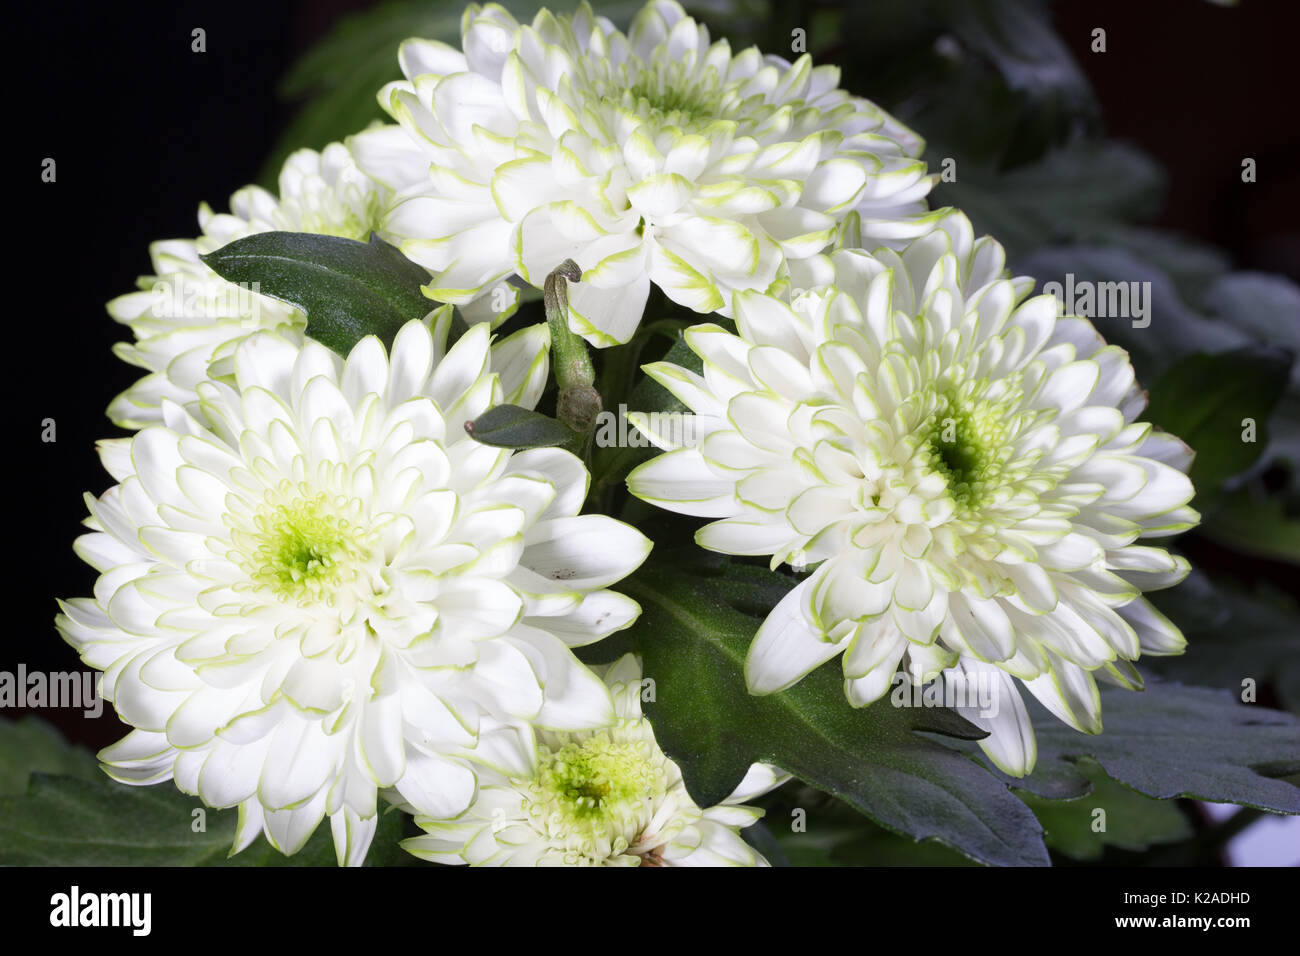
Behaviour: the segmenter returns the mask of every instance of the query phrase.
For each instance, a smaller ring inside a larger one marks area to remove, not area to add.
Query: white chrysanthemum
[[[817,568],[772,611],[751,646],[745,670],[753,692],[776,692],[842,652],[846,696],[861,707],[884,695],[900,665],[915,682],[942,675],[959,703],[992,692],[996,714],[963,705],[960,712],[992,733],[982,744],[996,765],[1015,775],[1032,769],[1037,749],[1015,677],[1056,716],[1083,732],[1101,731],[1096,675],[1138,687],[1133,658],[1181,651],[1183,636],[1139,594],[1182,580],[1187,561],[1137,539],[1174,534],[1196,523],[1186,471],[1192,454],[1181,441],[1135,420],[1146,405],[1125,351],[1106,344],[1086,319],[1062,316],[1053,296],[1026,298],[1033,280],[1005,278],[1003,249],[987,237],[975,242],[967,218],[956,213],[902,253],[843,250],[812,261],[803,280],[812,290],[789,304],[776,296],[736,295],[737,336],[709,324],[687,331],[687,342],[704,359],[703,376],[663,363],[646,370],[698,414],[699,447],[677,449],[641,467],[628,478],[634,494],[677,512],[722,518],[700,529],[696,540],[705,548]]]
[[[539,730],[536,741],[530,733],[520,733],[513,767],[480,771],[478,795],[473,805],[453,819],[441,818],[416,805],[411,808],[426,835],[406,840],[403,845],[416,856],[442,863],[507,866],[659,866],[768,865],[740,836],[738,831],[758,821],[763,811],[740,805],[790,778],[765,764],[754,764],[733,793],[719,805],[701,811],[688,795],[678,768],[659,748],[650,723],[641,713],[642,678],[640,662],[630,653],[611,666],[592,669],[603,676],[614,698],[617,720],[609,728],[573,733]]]
[[[234,352],[234,384],[203,383],[197,417],[167,401],[163,423],[100,445],[105,466],[119,484],[89,504],[93,532],[77,540],[77,552],[100,572],[94,598],[67,601],[58,626],[86,663],[103,671],[102,694],[136,730],[100,755],[113,777],[136,785],[168,780],[214,807],[240,806],[239,850],[263,830],[282,852],[294,853],[328,815],[341,861],[362,860],[375,826],[377,791],[393,787],[400,797],[452,816],[472,802],[476,780],[463,755],[491,764],[506,721],[569,729],[601,727],[614,716],[608,691],[568,650],[627,626],[640,611],[635,602],[606,588],[640,565],[651,545],[638,531],[602,515],[580,515],[589,479],[580,459],[558,448],[511,452],[472,441],[463,423],[504,400],[532,406],[546,381],[546,328],[529,329],[490,349],[488,327],[477,325],[442,355],[451,313],[442,308],[433,334],[418,320],[400,330],[389,356],[376,338],[364,338],[345,361],[312,340],[301,347],[266,331],[247,338]]]
[[[725,39],[711,44],[708,31],[671,0],[655,0],[639,12],[626,36],[584,4],[570,17],[540,11],[531,25],[520,25],[499,5],[469,6],[462,23],[463,51],[435,41],[409,40],[399,54],[406,80],[384,87],[379,102],[402,125],[367,131],[349,141],[363,170],[399,192],[384,225],[406,254],[435,273],[427,292],[481,320],[507,315],[515,300],[503,281],[514,273],[538,287],[560,262],[571,257],[583,270],[582,283],[570,290],[571,327],[599,347],[628,341],[640,320],[652,282],[673,300],[698,312],[728,311],[732,289],[767,289],[787,261],[817,254],[845,227],[886,243],[919,236],[932,226],[924,201],[933,183],[919,158],[923,141],[876,105],[840,90],[835,66],[813,67],[807,54],[792,63],[750,48],[735,56]]]
[[[345,146],[335,143],[319,153],[303,149],[289,156],[279,176],[280,199],[254,185],[233,194],[230,214],[216,214],[204,203],[199,210],[200,235],[196,240],[167,240],[154,243],[149,249],[155,274],[138,280],[139,291],[118,297],[107,305],[112,317],[131,328],[135,342],[116,345],[115,354],[148,374],[113,401],[107,413],[115,423],[128,429],[162,421],[162,401],[193,404],[197,385],[209,377],[209,366],[215,359],[228,358],[239,341],[256,330],[276,330],[301,342],[306,315],[292,306],[228,282],[198,259],[244,236],[269,231],[304,232],[366,240],[377,227],[388,198],[386,189],[360,173]]]

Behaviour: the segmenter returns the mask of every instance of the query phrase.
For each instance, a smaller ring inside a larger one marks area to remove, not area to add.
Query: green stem
[[[595,371],[584,341],[569,329],[567,283],[581,281],[581,268],[572,260],[567,259],[548,275],[544,283],[543,298],[551,339],[553,365],[560,394],[557,403],[557,414],[561,421],[583,436],[590,432],[602,408],[600,395],[594,387]]]
[[[554,365],[558,384],[561,390],[577,385],[591,386],[594,382],[594,369],[583,339],[571,331],[568,322],[567,281],[580,282],[581,270],[574,261],[566,259],[545,278],[543,295],[545,312],[550,330]]]

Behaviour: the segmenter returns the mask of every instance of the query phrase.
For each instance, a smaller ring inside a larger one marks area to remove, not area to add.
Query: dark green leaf
[[[1285,387],[1290,371],[1291,357],[1281,349],[1253,346],[1215,355],[1193,354],[1172,365],[1152,389],[1146,418],[1184,440],[1197,454],[1190,473],[1200,503],[1230,478],[1251,467],[1266,444],[1266,425]],[[1254,423],[1254,441],[1243,440],[1247,419]]]
[[[170,782],[146,787],[126,786],[102,777],[87,779],[33,774],[25,795],[0,797],[0,866],[333,866],[337,862],[328,823],[322,823],[305,847],[292,857],[284,857],[261,838],[237,856],[229,857],[238,816],[235,811],[204,810],[198,799],[181,794]],[[393,865],[405,855],[398,847],[404,815],[394,811],[382,815],[366,865]],[[205,831],[194,832],[199,820],[203,820]]]
[[[70,745],[55,728],[43,720],[28,715],[16,721],[0,720],[0,796],[19,795],[26,792],[31,773],[62,774],[81,777],[95,777],[100,773],[95,756],[86,749]]]
[[[955,181],[938,185],[931,198],[933,206],[952,205],[964,210],[979,233],[995,235],[1014,259],[1044,245],[1069,241],[1087,242],[1120,224],[1151,218],[1160,207],[1164,183],[1163,173],[1148,155],[1123,142],[1082,140],[1049,152],[1041,160],[1004,173],[979,164],[958,162]]]
[[[490,408],[473,421],[464,423],[466,432],[478,442],[495,447],[514,448],[551,447],[565,445],[575,440],[577,433],[562,422],[535,411],[508,404]]]
[[[1218,276],[1203,297],[1203,306],[1216,316],[1216,321],[1262,344],[1280,346],[1296,357],[1300,352],[1300,287],[1282,276],[1248,272],[1233,272]],[[1300,474],[1300,363],[1293,362],[1288,389],[1276,409],[1269,427],[1269,445],[1264,454],[1270,462],[1289,461],[1293,494],[1297,493],[1296,482]],[[1294,542],[1294,518],[1290,540]]]
[[[1023,122],[1020,136],[1044,145],[1073,126],[1077,127],[1081,118],[1095,118],[1097,106],[1087,79],[1052,24],[1050,11],[1039,0],[1005,0],[972,4],[958,1],[947,6],[953,13],[952,31],[965,49],[989,62],[998,70],[1008,89],[1028,100]]]
[[[1277,692],[1283,707],[1300,714],[1300,612],[1293,598],[1261,588],[1249,593],[1214,584],[1202,572],[1194,571],[1179,587],[1153,592],[1148,598],[1181,629],[1189,644],[1186,655],[1144,659],[1145,667],[1167,678],[1190,684],[1218,688],[1240,695],[1245,679],[1253,680],[1259,693],[1272,686]]]
[[[1022,796],[1045,828],[1047,845],[1053,849],[1078,860],[1096,860],[1102,856],[1107,845],[1129,850],[1143,850],[1153,845],[1180,841],[1192,835],[1191,824],[1175,802],[1153,799],[1110,779],[1093,760],[1082,758],[1074,766],[1093,785],[1090,794],[1073,800],[1058,800],[1042,798],[1027,792]],[[1097,815],[1098,810],[1104,811],[1104,817]]]
[[[975,866],[969,858],[933,840],[914,841],[877,825],[842,801],[803,785],[783,787],[773,795],[760,800],[766,811],[764,820],[789,866]]]
[[[439,305],[424,296],[420,287],[430,280],[426,271],[406,258],[397,249],[373,235],[369,243],[339,237],[302,233],[268,232],[240,238],[201,259],[227,281],[255,286],[256,291],[301,308],[307,315],[306,334],[344,356],[366,335],[377,335],[387,346],[405,321],[423,318]]]
[[[948,709],[894,708],[887,699],[867,708],[853,709],[844,698],[839,661],[830,661],[784,693],[754,697],[747,692],[743,670],[746,651],[763,615],[788,588],[790,580],[759,568],[727,564],[712,568],[678,565],[647,567],[619,587],[640,602],[644,613],[632,629],[596,645],[588,652],[605,661],[629,649],[641,654],[646,674],[657,682],[656,701],[645,705],[661,745],[682,769],[689,790],[702,807],[715,804],[730,793],[753,761],[766,761],[843,800],[882,825],[918,840],[932,837],[982,862],[1001,864],[1044,864],[1047,859],[1039,828],[1031,812],[1002,783],[956,751],[915,732],[928,731],[971,739],[983,734]]]
[[[649,376],[644,376],[632,392],[628,401],[630,411],[655,412],[687,411],[686,406],[661,385]],[[698,374],[702,373],[703,361],[689,346],[683,336],[678,334],[670,348],[661,361],[678,366]]]
[[[1244,554],[1300,565],[1300,519],[1285,514],[1284,503],[1280,497],[1267,497],[1242,489],[1225,496],[1221,504],[1205,521],[1198,531],[1216,542]]]
[[[1300,788],[1277,778],[1300,771],[1300,718],[1256,704],[1242,704],[1230,693],[1174,684],[1149,683],[1142,693],[1109,688],[1102,692],[1102,713],[1106,732],[1093,736],[1081,734],[1055,719],[1033,701],[1030,706],[1038,741],[1038,764],[1033,774],[1012,784],[1041,796],[1066,797],[1087,793],[1090,781],[1074,764],[1081,757],[1094,757],[1108,776],[1148,796],[1159,798],[1187,797],[1300,814]]]
[[[1229,268],[1230,257],[1220,249],[1179,233],[1163,229],[1137,226],[1120,226],[1106,232],[1099,240],[1116,245],[1148,262],[1169,276],[1184,301],[1195,304],[1201,302],[1207,289]],[[1197,350],[1193,343],[1186,350]]]
[[[929,141],[930,164],[935,168],[939,157],[955,157],[963,170],[970,161],[988,161],[993,169],[1023,164],[1083,128],[1095,128],[1097,108],[1082,72],[1051,24],[1050,10],[1035,0],[990,0],[976,4],[963,0],[900,0],[867,4],[813,5],[817,14],[844,9],[842,23],[793,13],[781,18],[786,29],[771,40],[783,44],[792,26],[806,27],[810,48],[818,62],[834,62],[843,68],[843,86],[880,102]]]
[[[748,844],[757,851],[773,866],[791,866],[790,862],[786,856],[782,845],[765,823],[760,821],[742,830],[741,835]]]
[[[1300,286],[1283,276],[1249,272],[1231,272],[1218,277],[1204,295],[1203,304],[1210,313],[1250,333],[1262,341],[1277,343],[1294,351],[1300,349],[1300,323],[1296,318],[1300,313]]]

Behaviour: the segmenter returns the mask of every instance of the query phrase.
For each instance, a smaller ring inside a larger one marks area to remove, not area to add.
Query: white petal
[[[745,664],[746,683],[752,694],[768,694],[787,688],[843,650],[845,644],[822,640],[812,629],[803,612],[809,582],[805,581],[793,589],[775,606],[759,629],[749,649]]]

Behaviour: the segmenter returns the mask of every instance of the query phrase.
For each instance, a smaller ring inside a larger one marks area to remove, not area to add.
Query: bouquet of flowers
[[[396,55],[403,77],[377,91],[386,118],[284,160],[275,192],[252,185],[231,197],[228,213],[201,207],[198,237],[154,244],[151,275],[108,307],[130,334],[116,354],[142,374],[107,410],[126,434],[98,444],[112,487],[93,497],[77,553],[99,573],[93,595],[62,601],[57,628],[100,678],[100,692],[133,731],[98,757],[120,784],[173,789],[236,815],[227,844],[238,854],[260,840],[291,857],[317,836],[345,866],[397,845],[422,860],[467,865],[763,865],[780,862],[852,862],[853,841],[933,841],[984,864],[1041,864],[1077,836],[1070,806],[1156,809],[1167,831],[1179,795],[1300,813],[1300,738],[1296,718],[1152,675],[1188,641],[1154,592],[1180,584],[1192,568],[1169,540],[1199,524],[1207,495],[1260,454],[1210,478],[1193,468],[1193,446],[1226,444],[1241,426],[1151,408],[1129,354],[1069,299],[1008,268],[1008,250],[936,191],[950,181],[915,127],[844,87],[838,67],[812,59],[795,29],[790,50],[733,47],[671,0],[651,0],[620,27],[587,4],[519,20],[494,3],[465,9],[458,39],[407,39]],[[1262,393],[1245,412],[1266,421],[1277,396]]]

